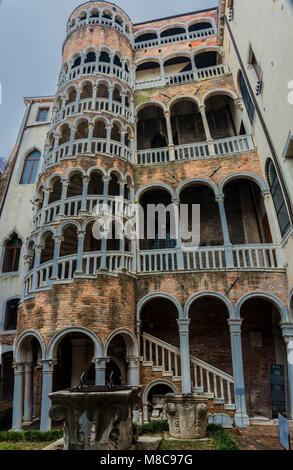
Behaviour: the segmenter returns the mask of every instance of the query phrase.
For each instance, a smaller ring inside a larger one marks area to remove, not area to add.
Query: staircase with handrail
[[[223,405],[225,410],[235,411],[234,394],[234,378],[230,375],[203,361],[193,356],[190,356],[190,363],[192,390],[195,393],[204,395],[208,398],[213,400],[215,405]],[[147,333],[143,332],[141,346],[142,354],[142,365],[147,368],[152,368],[152,372],[159,372],[163,378],[169,379],[173,382],[181,382],[181,372],[180,349]]]

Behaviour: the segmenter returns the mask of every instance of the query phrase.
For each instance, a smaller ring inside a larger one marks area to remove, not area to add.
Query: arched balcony
[[[68,158],[75,158],[79,155],[88,154],[95,155],[100,154],[113,157],[117,157],[134,163],[134,136],[132,128],[128,125],[122,124],[119,120],[115,118],[111,121],[99,115],[96,119],[92,121],[87,117],[79,118],[72,124],[66,123],[60,126],[58,132],[49,136],[45,145],[45,149],[43,170]]]
[[[238,99],[217,92],[207,97],[202,105],[193,97],[172,100],[168,110],[151,103],[139,108],[137,116],[137,130],[138,142],[137,163],[144,165],[152,163],[160,163],[173,160],[178,161],[199,159],[222,155],[226,155],[253,150],[254,146],[251,136],[246,133],[238,107]],[[157,141],[157,149],[153,148],[149,136],[153,136],[152,129],[164,137]]]
[[[157,58],[141,59],[136,63],[136,76],[135,89],[138,90],[153,87],[162,87],[214,78],[230,74],[228,65],[223,64],[223,59],[217,47],[206,48],[203,52],[198,51],[194,53],[188,52],[174,53],[161,59]]]
[[[152,47],[187,41],[197,39],[204,39],[216,35],[217,31],[215,24],[211,19],[203,20],[205,19],[198,19],[195,23],[193,22],[164,26],[159,29],[147,30],[141,30],[135,33],[134,46],[134,50],[144,49]]]
[[[101,48],[93,49],[89,51],[80,52],[73,54],[69,61],[63,65],[59,80],[58,88],[60,88],[70,81],[79,79],[82,75],[93,75],[98,73],[109,76],[113,76],[131,86],[133,85],[132,72],[131,74],[132,67],[129,59],[125,57],[118,51],[112,51],[106,46]]]
[[[109,5],[109,7],[100,8],[97,6],[90,8],[79,13],[70,20],[67,25],[67,31],[68,37],[74,31],[82,27],[89,25],[104,25],[113,28],[126,37],[132,42],[132,25],[130,21],[126,16],[127,15],[117,12],[113,7]]]
[[[108,206],[110,213],[128,217],[132,214],[131,207],[134,198],[133,191],[133,180],[128,176],[122,178],[120,174],[111,172],[110,176],[98,168],[94,168],[87,173],[82,173],[79,169],[74,170],[67,176],[63,178],[59,175],[53,176],[48,183],[48,187],[39,189],[37,198],[35,200],[35,210],[32,223],[32,232],[45,225],[54,223],[65,217],[92,216],[103,213],[103,205]]]

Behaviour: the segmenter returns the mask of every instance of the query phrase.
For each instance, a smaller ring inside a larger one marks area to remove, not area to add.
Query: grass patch
[[[238,446],[237,445],[225,431],[222,427],[212,433],[213,435],[213,441],[216,448],[216,450],[239,450]]]
[[[161,433],[169,430],[168,420],[162,420],[160,421],[153,421],[153,422],[141,425],[138,427],[139,435],[150,434],[156,434]]]
[[[0,432],[0,442],[15,442],[13,443],[20,442],[36,442],[40,443],[47,442],[53,442],[62,438],[63,436],[63,430],[54,430],[42,432],[35,430],[27,431],[22,431],[18,432],[12,431],[11,432],[5,431]]]
[[[18,451],[35,450],[35,451],[43,449],[55,441],[44,442],[46,441],[40,442],[26,442],[20,441],[22,442],[0,442],[0,450],[7,451]]]

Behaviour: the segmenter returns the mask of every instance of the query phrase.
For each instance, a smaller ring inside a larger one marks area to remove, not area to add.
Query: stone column
[[[14,388],[13,409],[12,430],[17,431],[21,430],[22,426],[23,407],[23,403],[24,371],[24,363],[13,363],[14,373]]]
[[[76,233],[78,233],[78,248],[77,259],[76,270],[74,274],[83,274],[83,251],[84,243],[85,231],[80,230]]]
[[[83,185],[82,198],[81,208],[79,212],[80,216],[81,215],[87,212],[87,203],[88,187],[90,179],[90,177],[88,176],[84,176],[82,177],[83,181]],[[84,213],[82,214],[80,213]]]
[[[114,88],[112,84],[110,85],[109,86],[109,112],[112,112],[113,111],[112,106],[113,108],[113,94]]]
[[[166,84],[165,72],[164,67],[164,63],[162,62],[160,62],[160,70],[161,78],[162,86],[165,86]]]
[[[37,269],[40,265],[40,263],[42,247],[41,245],[35,245],[35,257],[34,262],[33,281],[32,283],[33,287],[33,291],[37,286]]]
[[[127,377],[127,385],[135,386],[139,385],[139,358],[134,356],[128,356],[127,359],[128,364]]]
[[[206,114],[204,105],[199,106],[199,108],[201,115],[205,131],[206,137],[210,155],[215,155],[215,150],[213,141],[210,130]]]
[[[241,329],[242,319],[229,319],[228,322],[230,330],[233,370],[234,380],[235,406],[236,404],[235,422],[236,426],[241,427],[245,427],[249,426],[249,418],[246,411],[245,386],[244,384],[243,361],[242,353],[241,334]],[[238,393],[236,392],[245,392],[243,393]]]
[[[114,72],[114,54],[111,54],[110,57],[110,74],[113,74]]]
[[[191,393],[191,380],[190,363],[189,340],[189,331],[190,319],[179,319],[177,320],[179,328],[180,344],[181,373],[182,381],[182,392],[183,394],[187,393]]]
[[[69,151],[68,149],[69,156],[72,156],[73,154],[73,146],[75,135],[76,129],[73,125],[70,130],[70,134],[69,147]]]
[[[53,236],[54,242],[54,252],[53,263],[51,280],[56,280],[58,277],[58,262],[60,254],[60,249],[61,243],[63,239],[61,235],[55,235],[57,236]]]
[[[52,393],[52,387],[54,366],[57,362],[56,360],[51,359],[47,360],[40,360],[43,368],[42,373],[42,391],[41,414],[41,418],[40,431],[43,432],[47,431],[51,429],[51,420],[49,416],[49,411],[51,406],[51,402],[48,394]]]
[[[124,158],[125,158],[125,136],[127,132],[128,131],[123,130],[122,129],[120,134],[121,136],[121,157]]]
[[[103,358],[99,358],[95,357],[93,358],[93,362],[95,365],[95,385],[98,386],[105,386],[106,384],[106,374],[105,376],[106,370],[106,365],[108,361],[109,363],[109,358],[105,357]]]
[[[224,241],[225,251],[226,267],[234,267],[234,263],[232,245],[230,241],[227,220],[225,211],[224,200],[224,195],[223,193],[216,196],[216,200],[218,203],[219,210],[221,222],[223,237]]]
[[[87,149],[87,153],[92,153],[92,143],[94,127],[94,123],[89,123],[88,130],[88,136]]]
[[[42,208],[41,221],[41,225],[43,225],[47,222],[45,220],[46,218],[46,214],[45,209],[47,208],[50,195],[51,191],[50,188],[45,188],[44,191],[44,198]]]
[[[62,191],[60,203],[60,207],[58,216],[61,217],[65,215],[64,212],[65,205],[65,201],[67,194],[67,192],[69,184],[69,180],[65,179],[67,180],[62,180]]]
[[[56,155],[57,149],[59,145],[60,137],[62,137],[58,134],[55,134],[54,141],[54,145],[52,153],[52,160],[51,162],[52,164],[56,163]]]
[[[79,104],[81,92],[81,90],[82,89],[78,88],[76,94],[76,99],[74,111],[76,113],[78,113]]]
[[[112,126],[108,125],[106,127],[105,125],[106,131],[106,153],[110,154],[110,150],[111,136]]]
[[[93,88],[93,93],[91,106],[92,110],[96,110],[96,104],[98,88],[98,85],[94,85]]]
[[[22,299],[25,297],[26,293],[26,286],[25,279],[29,271],[29,267],[32,259],[32,256],[26,255],[24,257],[24,279],[22,283]]]
[[[32,363],[30,362],[31,363],[26,363],[24,367],[25,371],[25,382],[24,401],[24,410],[23,421],[26,423],[31,423],[32,421]]]
[[[170,161],[175,161],[175,147],[173,141],[173,135],[172,131],[171,120],[170,111],[166,111],[165,114],[167,130],[168,138],[168,145],[169,155]]]
[[[287,358],[288,383],[289,407],[288,413],[289,415],[289,419],[293,420],[293,324],[289,323],[281,322],[281,327],[284,340],[286,344]]]

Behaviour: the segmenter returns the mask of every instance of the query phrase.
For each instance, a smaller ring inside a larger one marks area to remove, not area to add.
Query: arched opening
[[[113,100],[120,103],[122,102],[121,92],[121,88],[116,85],[115,85],[113,93]]]
[[[12,364],[13,366],[13,351],[9,351],[1,354],[0,371],[0,404],[10,403],[13,399],[14,374]],[[4,420],[2,417],[2,426]]]
[[[166,78],[170,75],[184,73],[192,70],[191,59],[188,57],[181,56],[177,56],[175,57],[170,59],[164,62],[164,70]]]
[[[120,238],[122,238],[122,224],[120,220],[115,220],[115,219],[110,223],[109,232],[109,233],[107,237],[107,251],[120,251]]]
[[[66,196],[67,198],[76,197],[82,195],[82,191],[83,185],[82,175],[78,172],[72,174],[70,178],[69,183],[67,190],[67,194]]]
[[[111,140],[119,142],[121,142],[121,128],[119,123],[115,122],[112,127],[111,132]]]
[[[80,96],[80,100],[84,100],[87,99],[92,98],[93,92],[93,87],[92,82],[88,81],[84,83],[83,82],[82,89]]]
[[[69,125],[67,124],[65,124],[61,126],[60,130],[60,134],[59,145],[65,144],[65,143],[69,142],[70,138],[71,131]]]
[[[3,273],[16,272],[18,271],[19,267],[20,256],[22,244],[21,240],[16,233],[13,233],[5,243],[3,263],[2,270]]]
[[[284,196],[276,170],[272,160],[268,160],[267,165],[267,178],[270,190],[274,204],[279,225],[280,230],[282,237],[287,233],[291,226],[291,224]]]
[[[93,134],[93,138],[96,139],[106,139],[107,134],[106,129],[105,121],[97,119],[94,124]],[[92,150],[93,152],[95,151],[93,150]],[[94,149],[94,144],[93,147]]]
[[[188,29],[189,32],[200,31],[211,28],[212,27],[211,23],[207,22],[197,22],[199,23],[192,24]]]
[[[52,189],[51,189],[49,198],[48,203],[49,204],[53,203],[60,200],[61,199],[62,189],[62,184],[61,177],[57,176],[51,180],[51,184],[50,185]]]
[[[35,256],[35,251],[34,242],[32,241],[30,242],[29,243],[27,249],[27,255],[29,259],[29,271],[31,271],[32,270],[34,266]]]
[[[78,22],[82,22],[82,21],[86,20],[87,16],[86,12],[84,12],[80,14],[78,18]]]
[[[148,149],[153,148],[163,148],[168,146],[167,137],[167,127],[163,109],[159,106],[151,105],[153,106],[148,106],[139,111],[138,115],[137,132],[138,150]]]
[[[87,120],[80,120],[77,125],[74,138],[75,140],[86,139],[88,138],[88,126],[89,124]]]
[[[136,78],[137,82],[141,82],[148,81],[157,80],[161,79],[161,72],[160,65],[158,62],[152,61],[148,61],[150,62],[144,62],[141,64],[137,66],[136,73]]]
[[[90,11],[90,18],[99,18],[99,11],[98,9],[94,9]]]
[[[62,232],[62,239],[60,249],[60,257],[62,257],[72,255],[77,253],[78,239],[77,233],[77,229],[75,225],[68,225],[66,226],[65,226]],[[62,267],[61,265],[60,268]]]
[[[53,234],[50,232],[46,232],[42,237],[41,244],[42,248],[41,253],[40,264],[42,264],[50,261],[53,260],[54,254],[54,248],[55,242],[54,244]]]
[[[215,95],[208,98],[205,104],[206,114],[208,122],[211,135],[213,139],[222,139],[232,137],[238,135],[236,129],[238,127],[237,116],[235,107],[233,99],[231,97],[224,95]]]
[[[127,333],[120,333],[113,336],[106,346],[106,355],[110,358],[110,362],[107,363],[106,370],[106,384],[110,382],[111,376],[114,385],[118,385],[129,384],[134,385],[133,380],[133,376],[130,371],[128,365],[129,357],[137,357],[137,353],[136,346],[132,337]]]
[[[96,60],[96,56],[95,52],[91,51],[92,52],[88,52],[86,56],[84,64],[88,63],[95,62]]]
[[[154,40],[158,39],[158,37],[156,33],[146,33],[142,34],[137,37],[136,37],[134,42],[138,44],[139,43],[147,41]]]
[[[35,150],[28,155],[25,160],[20,181],[20,184],[33,184],[35,183],[38,171],[39,163],[41,155],[39,151]]]
[[[193,101],[184,99],[177,102],[172,106],[171,113],[171,123],[172,127],[173,141],[174,145],[181,145],[191,143],[202,142],[206,141],[206,136],[203,124],[201,115],[198,108],[197,104]]]
[[[115,23],[122,27],[123,23],[123,19],[119,16],[117,16],[119,15],[115,16]]]
[[[140,250],[151,250],[173,248],[176,246],[176,241],[174,238],[174,233],[171,221],[171,216],[170,211],[166,211],[165,215],[160,216],[159,211],[154,211],[154,206],[161,205],[167,207],[172,203],[171,196],[166,190],[158,189],[154,189],[146,192],[140,197],[140,203],[143,213],[140,222],[143,222],[143,227],[139,226],[141,240],[140,241]]]
[[[174,389],[172,388],[171,384],[169,385],[166,383],[161,383],[157,384],[155,383],[150,389],[147,396],[147,406],[148,418],[150,422],[163,420],[167,419],[165,408],[165,398],[166,394],[170,393],[174,393]]]
[[[65,104],[66,106],[76,101],[76,94],[77,96],[76,89],[74,87],[70,87],[67,91],[67,99]]]
[[[108,84],[107,84],[103,82],[99,82],[98,86],[97,97],[99,98],[103,98],[108,99],[109,97],[109,93]]]
[[[230,240],[233,245],[247,244],[273,243],[268,219],[261,191],[258,185],[249,179],[239,178],[226,184],[224,188],[225,197],[224,201]]]
[[[164,38],[172,36],[181,35],[179,34],[184,34],[186,33],[185,28],[176,27],[172,27],[165,30],[160,33],[160,38]]]
[[[101,173],[98,171],[92,171],[90,175],[90,178],[88,186],[88,195],[103,195],[104,189],[103,177]]]
[[[122,63],[120,57],[117,55],[115,55],[114,58],[114,65],[119,67],[122,68]]]
[[[211,390],[215,397],[220,397],[226,399],[228,395],[227,385],[225,380],[223,384],[223,391],[222,393],[220,380],[215,375],[213,380],[212,374],[207,375],[206,373],[200,374],[199,368],[194,368],[192,358],[197,358],[214,367],[233,376],[232,357],[230,335],[228,323],[229,313],[227,307],[222,301],[211,296],[205,296],[194,300],[189,309],[190,324],[189,331],[189,338],[191,362],[191,371],[192,385],[201,388],[205,391],[209,390],[208,379],[210,383]]]
[[[75,57],[74,63],[73,61],[72,69],[74,69],[81,65],[81,58],[79,55],[76,59]]]
[[[143,307],[140,314],[141,322],[141,330],[142,334],[145,333],[161,340],[175,347],[179,347],[180,345],[177,320],[178,318],[178,311],[174,303],[170,300],[163,297],[158,297],[147,302]],[[143,337],[141,343],[141,355],[144,355],[143,346]],[[153,343],[152,357],[154,357],[155,352]],[[148,359],[150,356],[150,350],[148,350],[147,355]],[[160,357],[162,357],[162,351],[160,351]],[[167,324],[169,328],[165,328]]]
[[[80,382],[80,377],[84,371],[86,374],[86,383],[89,385],[95,385],[95,372],[94,365],[92,362],[94,355],[94,342],[87,336],[85,334],[76,332],[77,333],[69,333],[61,339],[55,349],[55,355],[57,359],[57,363],[54,367],[53,380],[53,391],[63,390],[72,387],[76,387]]]
[[[199,184],[191,184],[183,189],[180,195],[180,205],[184,204],[188,205],[188,230],[191,234],[193,225],[196,221],[192,221],[192,205],[196,204],[200,205],[200,246],[218,246],[223,245],[223,236],[218,204],[215,199],[214,191],[206,185],[198,183]],[[196,235],[194,241],[196,247],[198,242],[198,238]],[[188,241],[188,246],[190,246],[191,241]]]
[[[277,418],[279,412],[285,415],[288,409],[287,396],[287,370],[286,347],[282,335],[280,327],[280,314],[273,304],[268,300],[260,298],[253,298],[248,300],[243,304],[240,314],[243,319],[242,328],[242,343],[244,374],[246,398],[246,405],[249,416],[254,417],[263,416],[269,418]]]
[[[86,231],[84,241],[84,245],[83,252],[86,253],[93,252],[97,252],[101,251],[101,241],[94,237],[93,232],[93,226],[95,222],[96,221],[92,221],[88,223],[86,227]],[[94,271],[90,269],[91,274]],[[92,262],[95,260],[91,260]]]
[[[220,55],[215,51],[209,51],[194,55],[194,60],[196,68],[199,69],[206,68],[218,65],[220,62],[221,64]]]
[[[101,51],[100,54],[99,58],[99,62],[108,63],[110,63],[110,58],[109,54],[105,51]]]
[[[112,10],[104,10],[103,13],[102,18],[108,19],[111,20],[113,15],[111,11]]]
[[[120,194],[120,186],[118,178],[118,176],[113,172],[112,171],[109,183],[108,192],[109,196],[119,196]]]

